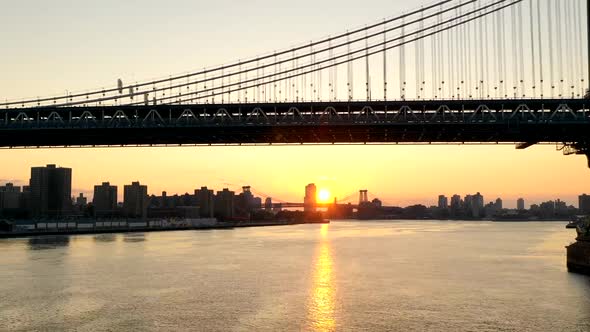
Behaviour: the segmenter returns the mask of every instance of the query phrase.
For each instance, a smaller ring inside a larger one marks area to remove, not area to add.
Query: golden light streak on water
[[[334,274],[333,267],[334,265],[329,238],[329,225],[326,224],[321,226],[321,242],[317,252],[315,263],[312,287],[311,290],[311,297],[308,306],[308,319],[310,328],[314,331],[334,331],[336,327],[335,312],[335,296],[336,292],[334,280]]]

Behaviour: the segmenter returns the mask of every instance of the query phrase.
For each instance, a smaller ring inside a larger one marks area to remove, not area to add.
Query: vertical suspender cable
[[[328,82],[328,87],[329,91],[328,99],[333,102],[333,91],[334,93],[333,84],[333,77],[334,69],[333,64],[334,66],[333,53],[333,49],[330,49],[329,54],[329,59],[331,59],[330,63],[331,65],[329,69],[328,70],[328,77],[329,75]],[[327,47],[331,48],[331,40],[328,45],[330,45]]]
[[[448,31],[452,45],[451,46],[453,53],[451,59],[451,65],[452,63],[450,74],[452,83],[449,87],[449,91],[451,94],[453,99],[458,97],[460,90],[460,72],[459,68],[460,56],[460,46],[458,40],[459,32],[459,28],[449,29]],[[456,11],[456,17],[460,14],[458,8]]]
[[[502,33],[501,28],[502,24],[501,19],[502,13],[503,12],[499,11],[496,18],[497,26],[496,36],[497,38],[496,42],[498,62],[498,70],[497,74],[498,82],[498,92],[497,96],[501,98],[503,94],[502,89],[503,78],[502,75],[503,56],[502,49]]]
[[[475,26],[473,22],[470,22],[465,25],[465,45],[466,63],[467,67],[466,72],[466,92],[465,97],[472,98],[473,96],[473,80],[472,74],[474,62],[472,54],[472,37],[473,35],[472,30],[474,26]],[[469,16],[466,18],[470,18]]]
[[[310,88],[311,96],[311,100],[314,101],[316,100],[317,93],[317,85],[316,78],[317,74],[314,72],[312,72],[311,75],[311,83]],[[311,60],[313,65],[315,65],[316,61],[315,62],[316,56],[317,55],[313,55]],[[311,50],[311,53],[313,53],[313,46],[310,46]],[[310,67],[313,68],[313,67],[314,66]]]
[[[575,1],[570,1],[565,4],[565,13],[566,43],[566,48],[570,54],[573,53],[575,54],[575,47],[571,42],[574,37],[575,33],[574,20],[572,20],[571,9]],[[570,59],[567,64],[567,75],[566,84],[567,94],[573,98],[575,96],[573,75],[575,71],[575,59],[568,55],[568,59]],[[574,29],[571,28],[574,27]]]
[[[541,0],[536,0],[537,6],[537,24],[539,47],[539,70],[540,78],[539,85],[540,97],[543,98],[544,96],[544,74],[543,47],[543,42],[542,34],[543,30],[541,27],[541,8],[542,4]],[[533,30],[533,13],[532,2],[531,5],[531,40],[534,45]],[[535,81],[532,88],[534,88],[537,83]],[[533,81],[536,79],[533,75]]]
[[[471,78],[472,72],[472,62],[471,57],[472,59],[471,48],[471,31],[472,23],[470,22],[465,25],[466,35],[466,47],[467,69],[467,82],[466,87],[467,85],[466,97],[472,98],[472,76]]]
[[[406,69],[405,66],[405,46],[401,45],[400,49],[399,47],[400,53],[400,99],[405,100],[405,83],[406,85],[405,78]],[[403,44],[405,41],[405,27],[402,26],[401,35],[402,33],[401,43]],[[405,25],[405,19],[402,19],[402,25]]]
[[[420,73],[419,65],[420,51],[420,42],[416,40],[413,44],[414,50],[414,65],[415,91],[414,98],[419,100]]]
[[[499,37],[499,13],[497,12],[494,16],[496,22],[494,31],[493,35],[494,39],[493,50],[495,50],[495,56],[494,77],[495,78],[494,83],[495,97],[498,98],[498,90],[499,86],[498,84],[499,80],[500,64],[499,41],[498,43]]]
[[[444,66],[445,60],[446,54],[444,44],[444,34],[442,33],[437,34],[438,48],[438,62],[439,94],[444,99],[445,83],[445,73]],[[443,15],[439,14],[437,17],[437,23],[440,25],[443,21]],[[441,7],[442,10],[442,4]],[[451,31],[448,32],[451,33]]]
[[[335,85],[334,96],[335,100],[339,100],[339,82],[338,78],[339,68],[338,65],[335,69],[335,73],[334,77]]]
[[[302,98],[305,102],[307,99],[307,79],[308,75],[306,74],[304,74],[302,80]],[[276,81],[275,83],[275,103],[276,101]]]
[[[485,30],[483,34],[485,39],[484,42],[484,47],[483,51],[484,57],[484,75],[485,75],[483,80],[486,87],[486,92],[487,98],[490,98],[490,83],[491,81],[489,73],[490,68],[489,59],[489,47],[490,47],[489,43],[488,14],[484,18],[484,24]]]
[[[555,1],[556,7],[556,14],[557,22],[556,26],[557,30],[557,48],[556,52],[558,63],[559,92],[559,97],[563,97],[564,74],[563,71],[563,57],[562,59],[563,51],[562,47],[563,43],[562,24],[561,26],[562,19],[561,14],[562,16],[562,11],[561,7],[562,1]]]
[[[384,42],[383,49],[383,89],[384,93],[383,95],[384,101],[387,101],[387,39],[386,26],[384,26],[383,38]]]
[[[524,48],[523,44],[524,40],[523,31],[523,23],[522,6],[522,2],[517,4],[518,16],[518,24],[519,28],[518,37],[518,42],[517,47],[520,49],[518,61],[519,62],[520,84],[520,90],[521,88],[520,96],[525,98],[525,86],[524,82],[525,78],[524,59]],[[531,4],[532,7],[532,1]]]
[[[449,49],[449,66],[448,70],[449,74],[448,81],[449,79],[449,97],[453,99],[455,98],[455,70],[454,66],[455,62],[455,47],[453,37],[453,30],[449,28],[447,35],[449,42],[448,51]]]
[[[464,51],[465,51],[464,45],[463,32],[463,25],[462,25],[457,28],[458,36],[459,53],[460,77],[459,79],[460,83],[458,97],[458,98],[462,98],[464,94],[465,67]],[[460,7],[459,11],[459,15],[463,14],[462,13],[462,9]],[[462,0],[458,3],[461,4]]]
[[[517,54],[517,38],[518,34],[516,30],[516,7],[512,5],[511,10],[511,36],[512,46],[511,44],[512,52],[512,64],[513,72],[512,74],[514,83],[512,88],[514,97],[516,98],[518,91],[517,91],[519,75],[518,67]]]
[[[367,101],[371,101],[370,88],[370,68],[369,57],[369,53],[368,46],[369,48],[369,43],[367,35],[368,35],[368,31],[366,31],[365,43],[366,51],[365,57],[366,65],[366,95]]]
[[[501,61],[502,65],[501,68],[502,70],[501,75],[502,93],[504,98],[508,97],[507,96],[507,68],[506,45],[505,22],[505,16],[504,11],[500,11],[501,25],[500,23],[501,31],[500,29],[501,47],[501,54],[502,52]]]
[[[431,72],[432,78],[431,82],[432,88],[432,98],[437,98],[436,87],[437,81],[438,83],[438,78],[436,75],[436,42],[435,35],[432,36],[430,36],[431,44]]]
[[[448,73],[446,78],[448,82],[447,81],[448,90],[447,88],[448,97],[455,99],[455,67],[456,69],[455,63],[457,54],[456,51],[456,45],[453,38],[456,32],[456,30],[451,29],[447,31],[448,48],[450,49],[448,60]]]
[[[422,99],[424,94],[425,88],[425,72],[424,65],[425,67],[424,52],[424,46],[425,42],[422,38],[419,40],[420,44],[420,53],[419,51],[420,56],[419,58],[420,66],[419,71],[420,69],[420,83],[421,81],[420,90],[420,96]],[[424,14],[423,12],[421,13],[420,30],[422,31],[424,27]],[[422,32],[420,32],[420,37],[421,37],[425,34]]]
[[[323,69],[321,69],[321,66],[318,62],[318,89],[317,87],[318,93],[318,101],[321,101],[323,94],[323,81],[322,83],[323,77]]]
[[[478,19],[479,26],[478,28],[479,32],[478,45],[477,45],[479,56],[477,57],[479,65],[477,72],[477,89],[479,93],[479,99],[483,99],[483,93],[484,95],[483,86],[483,68],[484,64],[483,37],[483,19]],[[474,8],[475,10],[478,4],[474,4]]]
[[[581,44],[578,43],[579,39],[579,34],[580,30],[579,29],[580,25],[578,12],[579,10],[579,5],[580,1],[572,1],[572,9],[571,13],[573,20],[573,29],[574,33],[573,40],[574,49],[575,57],[574,55],[575,61],[575,65],[573,73],[572,81],[572,85],[577,86],[574,93],[578,95],[576,96],[580,98],[578,81],[579,73],[583,72],[580,66],[580,59],[578,58],[580,47],[581,49]]]
[[[300,100],[300,95],[299,95],[301,91],[301,82],[303,79],[302,75],[298,75],[295,84],[297,85],[296,89],[297,89],[295,92],[297,99],[298,103]],[[295,62],[295,65],[298,69],[299,65],[299,60],[298,58]],[[295,52],[293,52],[293,55],[295,55]]]
[[[474,49],[477,49],[472,42],[475,32],[477,28],[474,21],[473,23],[470,22],[468,26],[467,33],[467,75],[468,86],[467,84],[469,98],[473,98],[473,75],[472,77],[473,69],[472,71],[474,65],[477,73],[477,60],[473,63],[472,59],[475,55]]]
[[[348,102],[352,101],[352,87],[353,79],[352,81],[353,76],[352,71],[351,50],[350,39],[350,35],[348,35],[347,37],[348,47],[347,45],[348,51],[349,56],[348,54],[347,71],[348,69],[347,77],[348,81],[347,85],[348,89]]]
[[[585,59],[584,55],[583,38],[584,25],[583,24],[583,15],[584,15],[580,1],[576,1],[576,14],[578,22],[577,28],[578,32],[577,44],[578,46],[579,69],[578,76],[580,79],[580,86],[579,91],[581,91],[581,96],[584,96],[586,87],[585,88],[584,81],[585,72],[584,69],[584,63]]]
[[[554,97],[555,85],[554,76],[553,55],[553,51],[554,47],[552,47],[553,43],[553,25],[551,11],[551,0],[547,0],[549,1],[548,6],[548,34],[549,32],[548,38],[549,48],[550,76],[551,97]]]

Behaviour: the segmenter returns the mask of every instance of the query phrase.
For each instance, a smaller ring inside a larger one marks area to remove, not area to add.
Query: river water
[[[590,278],[566,273],[565,247],[576,236],[561,223],[424,222],[418,221],[384,222],[335,222],[329,225],[306,225],[226,230],[60,237],[0,240],[0,330],[13,331],[139,331],[531,331],[590,331]]]

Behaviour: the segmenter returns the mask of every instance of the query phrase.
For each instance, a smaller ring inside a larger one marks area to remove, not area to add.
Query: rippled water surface
[[[59,237],[0,240],[0,330],[153,331],[567,331],[590,331],[590,278],[566,273],[564,247],[574,239],[574,232],[564,229],[564,223],[409,222],[334,222],[330,225],[308,225],[211,231]]]

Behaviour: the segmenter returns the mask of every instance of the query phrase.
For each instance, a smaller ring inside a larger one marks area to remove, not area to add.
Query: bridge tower
[[[359,205],[360,207],[363,203],[367,203],[369,201],[368,198],[368,190],[360,190],[359,193]]]

